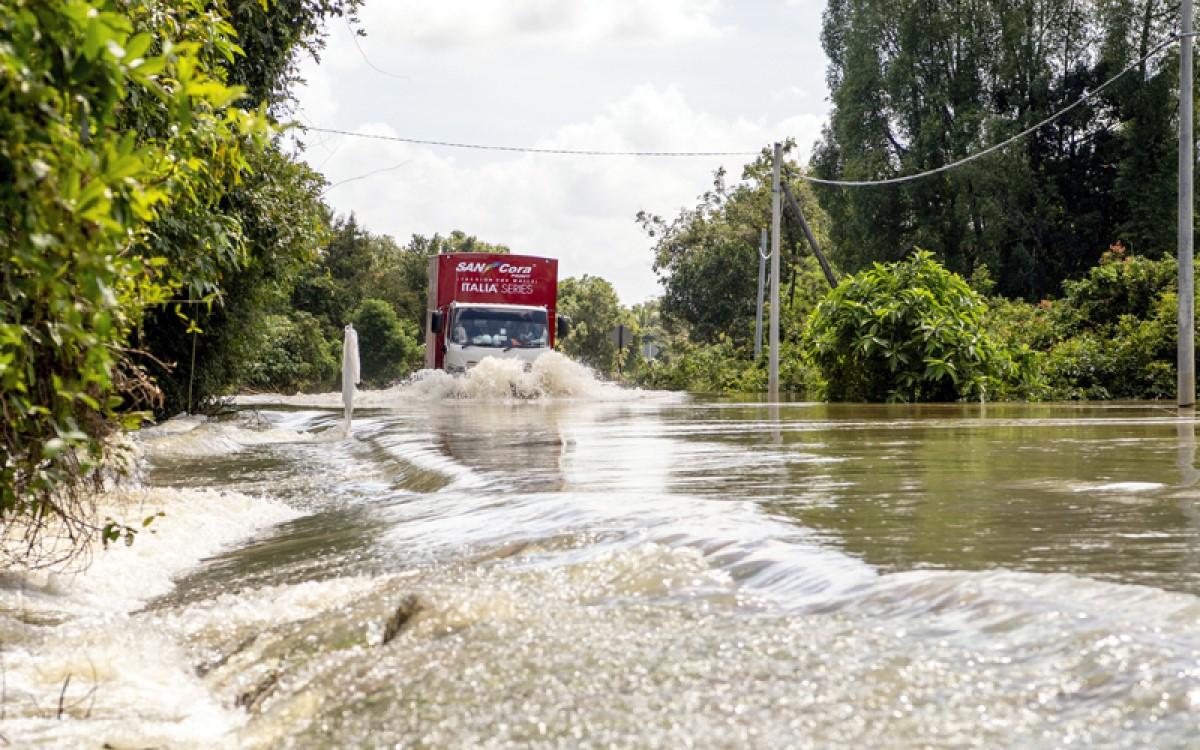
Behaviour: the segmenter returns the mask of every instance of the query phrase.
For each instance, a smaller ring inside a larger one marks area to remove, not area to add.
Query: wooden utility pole
[[[1178,170],[1179,168],[1177,269],[1178,285],[1177,403],[1179,408],[1190,408],[1195,406],[1194,310],[1194,289],[1193,278],[1194,256],[1193,217],[1193,39],[1193,0],[1181,0],[1181,35]]]
[[[768,382],[769,400],[776,403],[779,399],[779,311],[781,204],[781,172],[782,146],[777,141],[774,145],[773,166],[771,259],[771,276],[769,326],[769,371]]]

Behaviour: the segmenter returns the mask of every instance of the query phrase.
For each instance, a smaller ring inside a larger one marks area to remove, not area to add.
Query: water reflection
[[[1181,560],[1190,556],[1194,504],[1184,511],[1173,500],[1172,460],[1184,445],[1177,420],[1153,405],[1055,405],[969,404],[912,406],[782,405],[778,423],[770,405],[729,404],[709,407],[706,417],[724,426],[689,432],[687,442],[722,443],[737,454],[740,466],[732,471],[728,461],[675,467],[676,478],[695,484],[704,476],[712,493],[757,497],[763,507],[817,532],[825,540],[887,571],[917,568],[982,569],[1000,566],[1023,570],[1063,571],[1191,591],[1200,590],[1200,571],[1182,572]],[[1194,481],[1195,471],[1188,457],[1187,481]],[[697,413],[679,415],[694,425]],[[774,433],[780,424],[782,445]]]
[[[1177,464],[1180,470],[1180,480],[1179,487],[1183,490],[1191,490],[1200,480],[1200,471],[1195,467],[1196,445],[1194,411],[1190,410],[1181,414],[1181,420],[1177,426],[1178,445]],[[1194,491],[1180,493],[1179,505],[1180,511],[1191,527],[1191,551],[1188,557],[1187,567],[1193,576],[1200,578],[1200,503]]]
[[[563,489],[566,481],[561,466],[571,450],[571,444],[563,437],[561,425],[564,415],[563,405],[489,404],[467,402],[440,404],[429,413],[428,428],[438,450],[456,463],[493,478],[512,488],[527,491],[555,491]]]

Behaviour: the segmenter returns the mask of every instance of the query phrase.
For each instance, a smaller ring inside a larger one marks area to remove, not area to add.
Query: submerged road
[[[5,686],[0,732],[9,742],[50,746],[307,747],[1151,747],[1194,747],[1200,696],[1200,491],[1194,423],[1153,404],[874,406],[743,403],[616,389],[563,361],[526,374],[483,365],[459,382],[440,378],[361,396],[351,437],[341,435],[340,395],[247,398],[235,414],[216,420],[176,419],[141,435],[146,471],[132,498],[167,513],[133,548],[96,553],[97,569],[80,577],[11,576],[0,582],[0,634]]]

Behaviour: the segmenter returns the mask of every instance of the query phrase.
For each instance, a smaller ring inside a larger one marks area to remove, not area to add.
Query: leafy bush
[[[1112,322],[1090,327],[1057,342],[1049,349],[1045,367],[1051,397],[1059,399],[1170,398],[1176,393],[1177,324],[1176,317],[1176,295],[1172,292],[1159,294],[1146,318],[1124,313],[1119,307],[1106,313]],[[1070,310],[1063,314],[1074,316],[1077,312]]]
[[[295,311],[290,316],[278,315],[266,316],[262,339],[264,344],[250,365],[246,383],[248,387],[281,392],[328,390],[334,386],[339,372],[340,347],[325,340],[317,320],[307,313]]]
[[[220,242],[221,226],[199,239],[190,265],[171,263],[153,242],[152,225],[168,211],[209,206],[222,199],[247,171],[246,156],[264,145],[270,128],[264,116],[233,107],[240,90],[227,85],[220,62],[237,54],[230,27],[201,1],[124,3],[106,0],[7,0],[0,9],[0,258],[0,523],[25,519],[30,550],[49,523],[67,525],[67,556],[95,531],[78,485],[104,453],[104,436],[117,424],[117,409],[150,405],[156,394],[145,373],[130,361],[129,338],[148,307],[160,305],[183,288],[211,289],[218,281],[210,256],[233,245]]]
[[[1152,317],[1155,306],[1164,294],[1173,291],[1177,272],[1177,261],[1173,258],[1154,259],[1128,254],[1119,242],[1103,254],[1098,265],[1092,267],[1084,277],[1078,280],[1065,282],[1063,304],[1055,307],[1058,313],[1057,327],[1063,335],[1070,335],[1082,330],[1096,330],[1115,325],[1122,316],[1131,316],[1141,319]]]
[[[353,322],[358,333],[362,380],[371,385],[385,385],[414,369],[421,354],[421,347],[416,343],[417,331],[410,321],[400,321],[394,309],[385,301],[376,299],[367,299],[358,307],[353,316]]]
[[[961,277],[946,270],[927,252],[919,251],[906,260],[884,265],[880,264],[847,278],[820,303],[808,320],[804,340],[809,354],[827,382],[827,397],[836,401],[941,401],[999,396],[1020,387],[1027,362],[1022,353],[1016,358],[990,335],[985,327],[986,303]]]
[[[1119,243],[1102,256],[1100,263],[1079,279],[1064,284],[1064,299],[1025,307],[1032,327],[1013,326],[1012,334],[1045,352],[1043,367],[1049,398],[1059,399],[1168,398],[1175,394],[1176,344],[1177,332],[1175,283],[1177,264],[1171,257],[1158,260],[1127,254]],[[1007,306],[1010,311],[1020,310],[1022,303],[1012,302]],[[1016,311],[1013,320],[1022,316]]]

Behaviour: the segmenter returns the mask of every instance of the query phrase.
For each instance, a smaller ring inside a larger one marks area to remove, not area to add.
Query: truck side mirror
[[[558,315],[557,320],[556,337],[559,339],[564,339],[569,335],[570,329],[570,318],[564,315]]]
[[[434,311],[430,313],[430,329],[432,333],[436,334],[441,332],[442,326],[442,313],[439,311]]]

